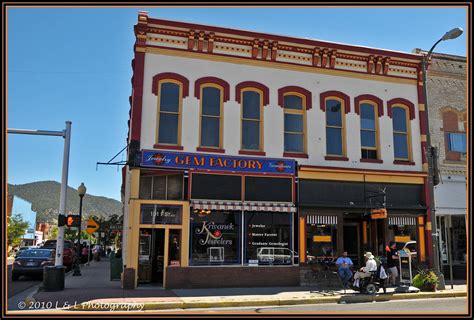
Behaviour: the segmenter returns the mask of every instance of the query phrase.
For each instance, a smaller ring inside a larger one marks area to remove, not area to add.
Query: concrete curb
[[[390,294],[374,295],[375,296],[358,294],[347,296],[317,297],[278,298],[248,299],[221,299],[212,301],[195,299],[186,301],[186,298],[173,302],[169,301],[163,302],[144,302],[142,310],[161,310],[184,309],[211,308],[240,307],[267,306],[280,306],[310,304],[337,303],[359,303],[377,301],[402,300],[411,300],[433,298],[444,298],[467,297],[467,291],[455,291],[453,292],[430,292]],[[101,304],[105,306],[122,306],[128,304],[118,302],[102,303],[98,299],[93,302],[85,302],[64,310],[71,311],[109,311],[111,308],[99,308],[101,307],[87,308],[88,304],[97,306]],[[141,304],[138,302],[131,302],[129,304]]]

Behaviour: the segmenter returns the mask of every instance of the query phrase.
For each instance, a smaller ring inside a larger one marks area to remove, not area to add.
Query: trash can
[[[44,268],[43,275],[43,283],[44,291],[60,291],[64,290],[65,276],[65,266],[48,266]]]
[[[114,252],[112,252],[110,256],[110,280],[120,280],[121,278],[121,274],[123,270],[122,258],[120,257],[116,257]]]

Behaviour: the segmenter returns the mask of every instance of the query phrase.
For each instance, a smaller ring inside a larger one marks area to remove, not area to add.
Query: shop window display
[[[307,239],[306,237],[307,245],[307,252],[308,262],[328,264],[332,264],[337,258],[337,225],[312,224],[307,226]]]
[[[241,264],[241,218],[242,213],[239,211],[205,210],[197,209],[191,211],[190,231],[190,265],[216,265],[237,264]]]
[[[293,255],[291,243],[292,215],[288,213],[252,212],[244,212],[245,226],[245,242],[246,246],[245,259],[245,263],[251,263],[258,260],[258,264],[283,265],[292,264],[293,259]]]

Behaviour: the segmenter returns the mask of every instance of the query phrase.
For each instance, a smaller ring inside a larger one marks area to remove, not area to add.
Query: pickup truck
[[[63,257],[63,265],[66,267],[68,271],[72,269],[74,266],[76,262],[76,257],[77,253],[76,252],[73,244],[72,241],[68,240],[64,240]],[[56,250],[57,240],[48,240],[43,244],[42,248],[47,249],[52,249]]]

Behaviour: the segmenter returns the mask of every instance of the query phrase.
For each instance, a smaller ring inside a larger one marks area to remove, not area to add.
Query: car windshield
[[[43,250],[37,249],[39,250],[33,249],[28,249],[30,250],[25,250],[20,253],[20,257],[50,257],[51,255],[51,251],[49,250]]]

